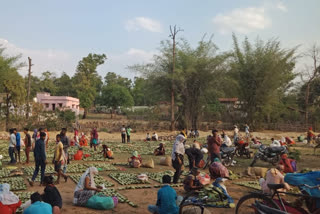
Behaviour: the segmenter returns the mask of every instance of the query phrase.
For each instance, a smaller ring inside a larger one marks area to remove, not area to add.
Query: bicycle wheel
[[[188,203],[181,205],[179,208],[179,214],[205,214],[205,209],[203,205],[201,204]]]
[[[280,210],[279,206],[269,197],[260,193],[251,193],[251,194],[243,196],[239,201],[237,204],[235,213],[238,214],[255,214],[256,212],[255,208],[252,205],[256,202],[254,201],[259,201],[265,205],[275,209],[279,209]]]

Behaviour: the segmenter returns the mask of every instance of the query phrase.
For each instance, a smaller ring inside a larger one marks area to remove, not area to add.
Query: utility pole
[[[173,77],[175,70],[175,55],[176,41],[175,43],[176,36],[178,32],[183,31],[183,30],[179,28],[177,29],[175,24],[173,28],[172,28],[170,24],[170,33],[169,37],[172,38],[173,42],[172,57],[172,77],[171,82],[172,80],[171,91],[171,131],[175,130],[174,129],[175,118],[174,111],[175,110],[174,105],[174,81]]]
[[[31,77],[31,72],[32,60],[29,56],[28,58],[28,62],[29,66],[28,73],[28,82],[27,97],[27,104],[26,117],[28,120],[29,116],[30,108],[29,103],[30,93]]]

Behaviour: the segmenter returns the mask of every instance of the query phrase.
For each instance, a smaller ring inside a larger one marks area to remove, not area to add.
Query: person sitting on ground
[[[160,156],[165,155],[165,151],[164,144],[162,143],[160,143],[158,148],[155,149],[154,154],[156,156]]]
[[[281,165],[284,167],[283,172],[286,173],[293,173],[294,171],[293,167],[292,166],[291,162],[295,161],[296,160],[290,159],[288,158],[287,154],[283,154],[282,156],[281,154],[281,159],[279,163]]]
[[[209,170],[211,178],[214,179],[219,178],[217,177],[228,178],[229,176],[229,172],[227,168],[222,164],[219,158],[215,158],[213,163],[210,165]]]
[[[57,188],[54,186],[53,181],[54,180],[52,176],[45,176],[43,182],[44,185],[46,186],[44,190],[44,194],[41,195],[43,201],[51,205],[52,207],[52,213],[55,214],[59,214],[61,213],[62,203],[62,198]]]
[[[277,191],[282,191],[289,190],[290,188],[289,183],[288,185],[285,181],[284,183],[284,177],[282,173],[284,168],[283,165],[278,165],[277,168],[273,168],[269,170],[266,174],[266,179],[262,178],[260,178],[259,182],[263,193],[271,193],[271,191],[268,186],[268,184],[284,184],[284,189],[280,189]]]
[[[195,140],[191,148],[189,148],[185,150],[185,154],[187,154],[189,162],[189,170],[191,171],[193,167],[197,167],[201,168],[204,166],[199,166],[200,163],[203,158],[203,153],[201,152],[201,148],[199,143]]]
[[[106,145],[102,145],[102,151],[104,158],[113,159],[115,158],[112,157],[113,153],[110,148]]]
[[[147,210],[151,213],[158,214],[178,214],[179,212],[179,208],[176,203],[177,197],[176,191],[171,187],[169,185],[171,182],[171,178],[169,175],[165,175],[162,177],[162,181],[163,185],[159,190],[157,194],[157,201],[156,205],[149,205]]]
[[[254,138],[251,139],[252,143],[256,145],[261,145],[261,143],[258,139],[254,137]]]
[[[23,213],[26,214],[52,214],[52,208],[50,204],[43,202],[41,202],[41,196],[37,191],[30,196],[31,201],[31,205],[27,208],[25,209]]]
[[[147,133],[146,137],[146,141],[151,141],[151,138],[149,133]]]
[[[270,147],[280,147],[281,145],[279,141],[274,139],[275,138],[271,138],[272,144],[271,142]]]
[[[154,132],[152,136],[152,139],[150,140],[154,141],[158,141],[158,136],[156,132]]]
[[[292,138],[288,137],[285,137],[285,140],[288,145],[292,145],[296,143],[295,142]]]
[[[96,167],[90,167],[85,171],[87,172],[83,173],[75,189],[74,194],[74,198],[73,203],[78,206],[85,206],[88,200],[97,192],[101,192],[101,188],[102,189],[100,186],[96,186],[94,179],[94,175],[98,175],[98,171]]]
[[[183,183],[184,185],[184,190],[187,192],[195,190],[199,190],[203,188],[203,187],[197,177],[199,176],[200,172],[198,168],[194,167],[193,169],[192,167],[191,173],[187,176],[185,178]]]
[[[79,141],[80,146],[88,146],[88,141],[86,136],[83,131],[81,134],[80,143]]]
[[[140,155],[139,155],[137,151],[134,151],[132,154],[132,158],[131,156],[128,160],[130,166],[135,168],[139,168],[142,164],[142,159]]]

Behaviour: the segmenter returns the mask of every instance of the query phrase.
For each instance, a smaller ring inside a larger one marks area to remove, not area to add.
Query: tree
[[[134,85],[132,89],[132,94],[134,101],[135,105],[140,106],[150,105],[153,102],[151,101],[153,96],[151,92],[150,88],[148,88],[148,84],[146,83],[149,81],[141,77],[135,77],[134,80]]]
[[[88,56],[83,58],[79,61],[76,72],[73,78],[73,82],[79,99],[80,99],[80,106],[84,108],[83,120],[87,115],[89,108],[93,105],[95,100],[97,96],[100,91],[102,85],[102,81],[96,70],[98,66],[103,64],[107,58],[105,54],[93,54],[91,52]]]
[[[55,79],[54,81],[54,85],[55,85],[57,89],[54,95],[59,96],[69,96],[76,97],[77,95],[77,93],[73,86],[72,81],[68,74],[67,74],[64,72],[63,72],[60,77]]]
[[[41,82],[40,86],[40,90],[43,92],[47,92],[51,94],[51,95],[55,95],[56,91],[57,91],[57,87],[54,82],[55,82],[56,78],[56,74],[53,73],[49,71],[45,71],[47,72],[43,72],[40,78]]]
[[[306,126],[308,126],[309,114],[309,109],[310,98],[309,100],[310,94],[310,87],[312,83],[316,78],[320,76],[320,63],[319,65],[320,57],[320,47],[318,47],[315,43],[312,47],[305,55],[311,58],[313,63],[312,62],[312,66],[306,69],[307,80],[305,86],[305,94],[304,99],[305,103],[304,108],[305,106],[305,122]]]
[[[26,92],[24,84],[24,80],[20,74],[18,73],[18,69],[24,65],[18,62],[21,56],[15,56],[11,57],[4,54],[5,49],[0,47],[0,77],[1,75],[0,82],[0,93],[4,93],[5,97],[5,103],[6,113],[5,111],[6,119],[6,131],[9,127],[10,115],[10,107],[13,106],[17,107],[17,106],[25,101]]]
[[[113,112],[119,107],[129,107],[134,105],[134,102],[132,97],[128,89],[120,85],[114,84],[110,84],[112,85],[106,85],[102,87],[102,91],[100,99],[100,104],[108,107],[112,109],[111,116],[112,119]]]
[[[104,80],[105,78],[105,83],[106,85],[117,84],[126,88],[130,91],[131,90],[132,82],[130,79],[126,78],[116,74],[113,72],[108,72],[105,77]]]
[[[279,100],[295,77],[293,70],[295,63],[295,54],[296,48],[286,50],[281,48],[280,42],[276,40],[269,40],[265,43],[259,39],[253,44],[250,43],[247,38],[243,41],[242,50],[239,46],[238,41],[235,35],[233,35],[234,47],[233,53],[230,65],[232,75],[237,82],[239,97],[242,102],[243,100],[242,109],[246,116],[246,122],[257,127],[265,115],[270,119],[270,110]]]
[[[42,84],[40,79],[36,76],[31,75],[30,78],[31,78],[30,83],[31,81],[30,88],[30,100],[34,98],[35,97],[36,97],[37,92],[39,92],[42,90],[40,89]],[[28,86],[28,77],[25,77],[24,80],[25,84],[25,88],[29,87]]]

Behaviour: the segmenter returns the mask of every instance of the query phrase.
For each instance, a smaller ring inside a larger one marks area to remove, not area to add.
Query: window
[[[49,104],[47,103],[45,103],[45,107],[48,108],[49,108]]]
[[[72,107],[73,108],[76,106],[73,104]]]
[[[59,103],[59,107],[61,108],[62,107],[62,103]]]

